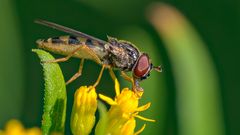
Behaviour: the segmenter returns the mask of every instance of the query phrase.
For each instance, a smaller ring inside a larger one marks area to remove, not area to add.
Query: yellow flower
[[[97,108],[97,95],[95,87],[97,86],[101,78],[103,71],[105,67],[103,66],[100,73],[98,78],[94,85],[92,86],[86,87],[88,86],[82,86],[76,91],[74,97],[74,101],[71,116],[71,120],[70,124],[72,133],[75,135],[86,135],[90,134],[93,127],[95,123],[95,115]]]
[[[41,135],[41,131],[40,128],[35,127],[27,129],[25,129],[21,123],[17,120],[12,120],[8,121],[5,127],[5,128],[4,132],[3,130],[0,130],[0,135]]]
[[[91,86],[87,87],[88,86],[81,86],[75,93],[74,98],[74,102],[72,110],[71,119],[71,129],[73,134],[76,135],[88,135],[91,131],[94,125],[95,121],[95,114],[97,107],[97,96],[95,88]]]
[[[146,124],[143,125],[141,129],[134,133],[134,130],[136,126],[136,120],[133,118],[132,118],[128,120],[123,126],[121,130],[121,134],[124,135],[137,135],[141,133],[145,128]]]
[[[117,135],[123,135],[121,134],[128,135],[138,134],[140,133],[144,130],[145,126],[145,125],[138,131],[134,134],[134,130],[136,126],[136,122],[135,119],[136,117],[143,120],[147,121],[154,122],[155,120],[150,119],[142,117],[143,116],[138,115],[139,112],[147,110],[150,106],[150,102],[145,105],[138,107],[139,101],[139,93],[136,93],[131,90],[127,89],[129,88],[124,88],[120,93],[120,88],[119,83],[115,76],[112,75],[115,81],[115,91],[116,95],[114,100],[109,97],[99,94],[99,98],[103,100],[108,103],[111,107],[108,112],[107,114],[108,118],[108,124],[106,130],[106,134]]]

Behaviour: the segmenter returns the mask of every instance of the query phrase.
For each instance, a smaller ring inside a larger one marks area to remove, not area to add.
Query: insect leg
[[[93,86],[94,87],[96,87],[99,83],[101,79],[103,72],[105,68],[105,65],[103,65],[99,75],[98,78]]]
[[[130,77],[123,71],[121,71],[121,76],[126,80],[130,82],[134,85],[134,81],[132,77]]]
[[[133,79],[133,91],[138,94],[138,95],[143,93],[144,90],[142,90],[144,89],[140,87],[139,82],[137,79]]]
[[[66,83],[66,85],[67,85],[76,79],[80,76],[82,75],[83,63],[84,65],[84,59],[81,59],[81,61],[78,72],[73,75]]]
[[[80,47],[78,48],[77,48],[70,53],[70,54],[65,57],[52,60],[44,61],[42,62],[45,63],[51,63],[64,62],[71,58],[75,53],[81,49],[81,47]]]
[[[132,84],[132,90],[136,93],[139,98],[141,97],[143,93],[143,89],[139,86],[139,81],[137,79],[130,77],[123,71],[121,71],[121,76],[126,80],[131,82]]]
[[[113,68],[109,68],[109,72],[111,77],[114,82],[116,78],[116,77],[112,69]]]

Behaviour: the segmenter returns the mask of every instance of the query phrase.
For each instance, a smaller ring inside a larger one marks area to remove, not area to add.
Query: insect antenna
[[[152,67],[155,71],[160,72],[162,72],[162,66],[161,65],[159,66],[154,66]]]

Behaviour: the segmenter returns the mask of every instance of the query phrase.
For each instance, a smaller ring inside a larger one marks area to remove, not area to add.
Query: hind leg
[[[81,59],[81,61],[78,72],[73,75],[66,83],[66,85],[67,85],[75,80],[82,75],[82,71],[84,62],[84,59]]]
[[[80,47],[78,48],[77,48],[70,53],[70,54],[65,57],[52,60],[44,61],[42,62],[45,63],[53,63],[64,62],[70,59],[75,53],[81,49],[81,47]]]

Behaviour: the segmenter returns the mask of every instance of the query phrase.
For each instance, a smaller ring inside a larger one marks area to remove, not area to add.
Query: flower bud
[[[90,86],[89,87],[85,86],[82,86],[76,91],[74,97],[74,101],[71,116],[71,122],[70,124],[72,133],[75,135],[86,135],[90,134],[95,122],[95,114],[97,107],[97,95],[94,87]]]

